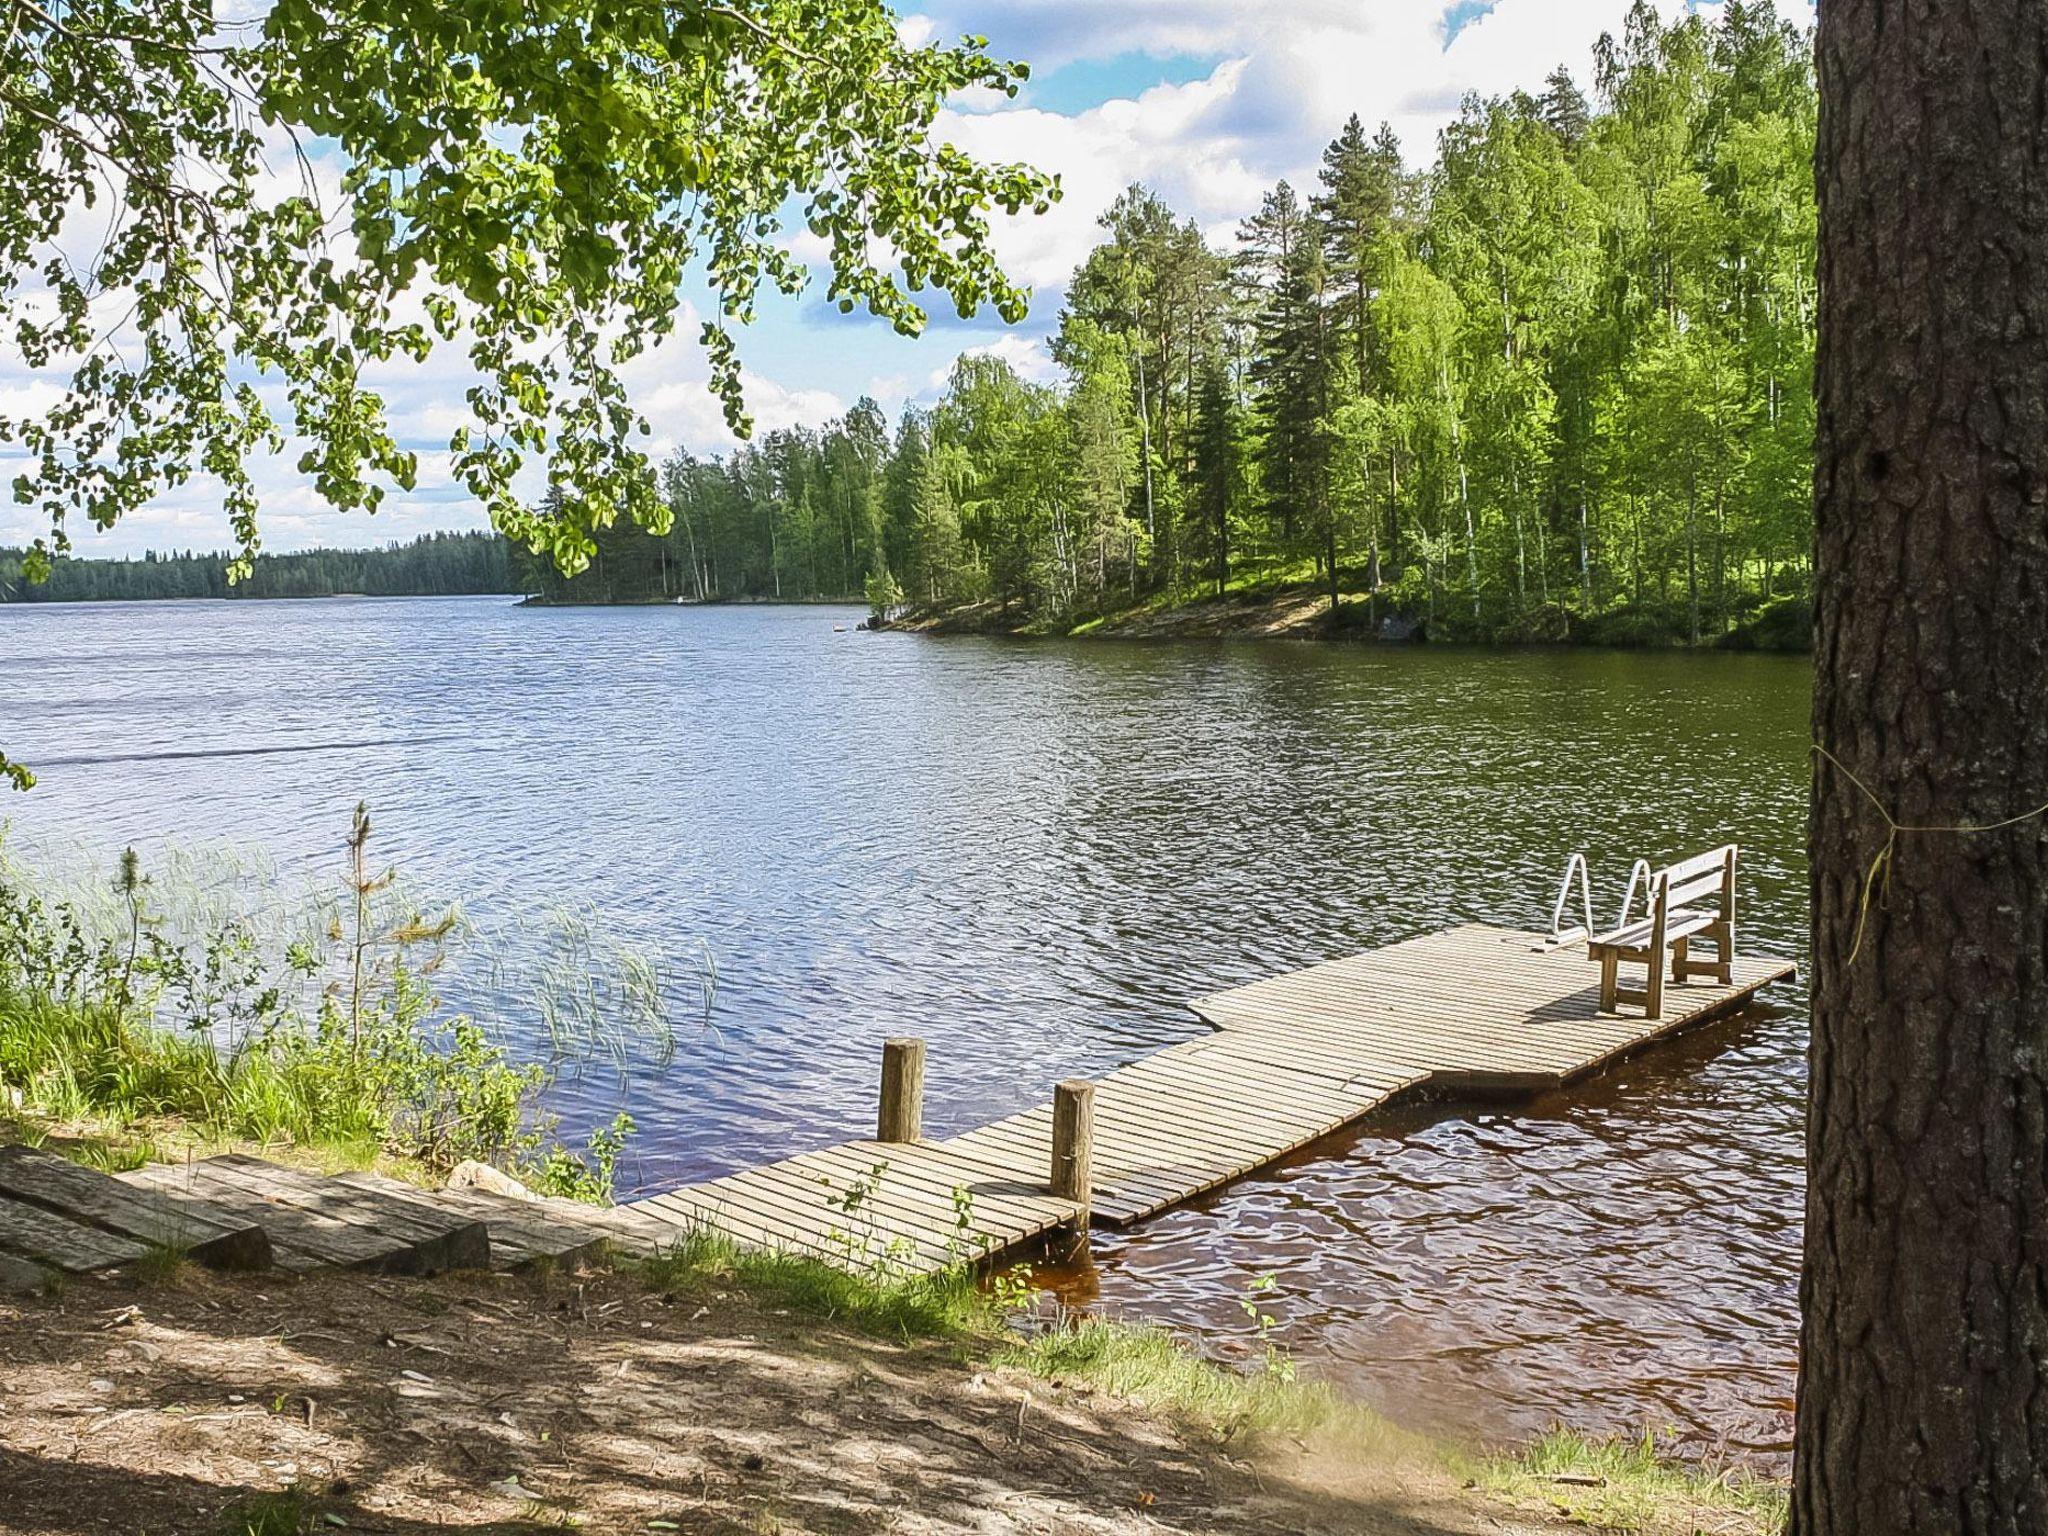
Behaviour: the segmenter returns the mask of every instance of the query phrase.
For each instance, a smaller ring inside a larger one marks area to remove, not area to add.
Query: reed
[[[327,1166],[362,1166],[381,1157],[405,1158],[433,1171],[470,1157],[506,1168],[547,1193],[607,1199],[632,1121],[624,1114],[578,1149],[564,1144],[540,1099],[564,1059],[561,1040],[547,1062],[520,1061],[473,1019],[444,1006],[436,981],[464,919],[454,906],[423,910],[370,855],[372,825],[366,806],[356,809],[342,881],[294,909],[259,882],[262,899],[244,904],[231,893],[248,888],[234,863],[172,862],[165,878],[125,852],[113,878],[53,893],[15,860],[0,860],[0,1115],[73,1133],[55,1139],[102,1164],[151,1153],[161,1139],[294,1149]],[[632,1028],[646,1028],[659,987],[637,966],[586,1011],[594,1019],[610,997],[628,999]]]

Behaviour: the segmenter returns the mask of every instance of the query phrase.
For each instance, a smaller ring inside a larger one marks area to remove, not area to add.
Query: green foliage
[[[373,371],[459,339],[478,378],[450,445],[454,474],[510,538],[568,570],[589,559],[594,531],[620,518],[667,527],[618,369],[674,328],[684,271],[699,265],[717,301],[700,334],[730,423],[746,429],[732,325],[749,319],[763,283],[794,293],[807,274],[779,239],[787,205],[830,252],[829,299],[915,334],[926,321],[916,291],[940,289],[963,316],[985,304],[1018,319],[1026,298],[997,268],[987,241],[992,211],[1044,210],[1058,185],[1023,166],[981,164],[930,135],[938,110],[959,91],[1015,91],[1026,69],[988,57],[983,39],[910,47],[882,0],[756,0],[741,6],[625,7],[589,0],[478,9],[359,0],[275,0],[254,23],[217,16],[211,0],[73,0],[56,11],[17,5],[0,52],[0,178],[14,193],[0,213],[0,318],[34,367],[71,370],[57,406],[0,428],[28,457],[13,494],[49,518],[28,574],[66,548],[71,517],[104,527],[199,471],[220,481],[243,572],[259,541],[250,457],[301,439],[300,470],[329,504],[375,511],[389,485],[411,488],[419,465],[395,439]],[[571,496],[551,515],[522,505],[513,478],[536,455]],[[282,414],[253,379],[281,384]]]
[[[576,1153],[559,1145],[555,1120],[535,1108],[550,1073],[541,1063],[515,1063],[475,1020],[444,1013],[431,986],[454,915],[427,918],[388,900],[393,878],[367,864],[370,818],[358,808],[340,915],[310,926],[317,937],[292,944],[282,970],[271,965],[246,920],[224,919],[188,943],[172,936],[144,899],[149,883],[132,854],[124,855],[113,891],[127,917],[113,932],[96,932],[74,901],[49,902],[28,889],[18,871],[0,865],[0,1086],[19,1091],[25,1109],[53,1120],[145,1128],[172,1119],[209,1138],[318,1148],[358,1161],[386,1152],[442,1169],[468,1157],[505,1166],[551,1193],[607,1199],[631,1122],[624,1114]]]
[[[870,572],[865,581],[865,595],[872,619],[879,623],[886,623],[905,600],[903,589],[886,567]]]
[[[609,1126],[591,1131],[583,1151],[575,1152],[554,1140],[524,1153],[519,1164],[520,1177],[529,1187],[541,1194],[601,1204],[609,1202],[615,1187],[618,1162],[635,1127],[630,1115],[620,1112]]]
[[[1812,640],[1813,612],[1811,601],[1804,597],[1787,597],[1766,602],[1723,637],[1721,643],[1729,649],[1800,650],[1809,648]]]

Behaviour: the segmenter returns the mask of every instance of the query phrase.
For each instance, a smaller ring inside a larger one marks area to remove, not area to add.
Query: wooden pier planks
[[[887,1143],[860,1140],[835,1146],[633,1203],[624,1209],[658,1216],[680,1227],[707,1226],[754,1246],[783,1248],[859,1269],[897,1268],[930,1273],[956,1263],[975,1261],[1074,1220],[1074,1204],[1050,1196],[1043,1180],[1021,1176],[1014,1156],[974,1156],[942,1142]]]
[[[380,1191],[234,1154],[226,1154],[183,1165],[150,1165],[121,1175],[124,1182],[192,1196],[261,1224],[270,1237],[275,1265],[291,1272],[330,1266],[397,1274],[425,1274],[490,1267],[490,1240],[486,1223],[464,1212],[431,1209],[396,1199]]]
[[[1130,1224],[1265,1166],[1407,1094],[1527,1095],[1572,1082],[1649,1043],[1741,1005],[1765,985],[1793,974],[1790,961],[1739,958],[1728,986],[1702,980],[1666,984],[1663,1018],[1598,1013],[1598,973],[1579,948],[1549,949],[1537,934],[1473,923],[1213,994],[1190,1006],[1218,1032],[1147,1056],[1095,1081],[1092,1198],[1086,1220],[1114,1227]],[[852,1142],[672,1191],[625,1207],[682,1226],[707,1225],[750,1245],[791,1251],[860,1267],[927,1273],[963,1259],[997,1255],[1083,1218],[1080,1205],[1051,1196],[1052,1107],[1043,1104],[952,1138],[899,1143]]]
[[[0,1268],[9,1288],[33,1283],[35,1266],[68,1273],[85,1273],[136,1262],[148,1254],[148,1244],[69,1219],[36,1204],[0,1197],[0,1258],[11,1261]]]
[[[18,1145],[0,1147],[0,1198],[44,1208],[78,1225],[95,1228],[144,1246],[170,1248],[211,1267],[244,1270],[268,1269],[272,1258],[268,1237],[258,1223],[198,1198],[166,1190],[140,1188],[43,1150]],[[91,1263],[60,1267],[91,1268]]]

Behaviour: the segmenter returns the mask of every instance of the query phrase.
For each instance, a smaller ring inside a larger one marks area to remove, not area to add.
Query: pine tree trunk
[[[2048,164],[2048,11],[2037,1],[1822,0],[1819,29],[1821,274],[1815,553],[1817,737],[1905,824],[1998,822],[2048,800]],[[1905,833],[1853,959],[1863,880],[1886,826],[1843,771],[1817,760],[1811,825],[1813,990],[1806,1253],[1792,1529],[1799,1536],[2040,1533],[2048,1518],[2048,829],[2039,817],[1984,834]]]
[[[1143,358],[1141,353],[1136,357],[1137,369],[1136,379],[1138,392],[1146,526],[1148,539],[1156,539],[1152,461],[1152,451],[1146,383]]]

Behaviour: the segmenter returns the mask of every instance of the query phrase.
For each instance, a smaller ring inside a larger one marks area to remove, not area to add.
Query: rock
[[[476,1189],[507,1197],[537,1202],[540,1197],[517,1180],[493,1166],[473,1160],[465,1160],[454,1167],[446,1181],[446,1187],[453,1189]]]

